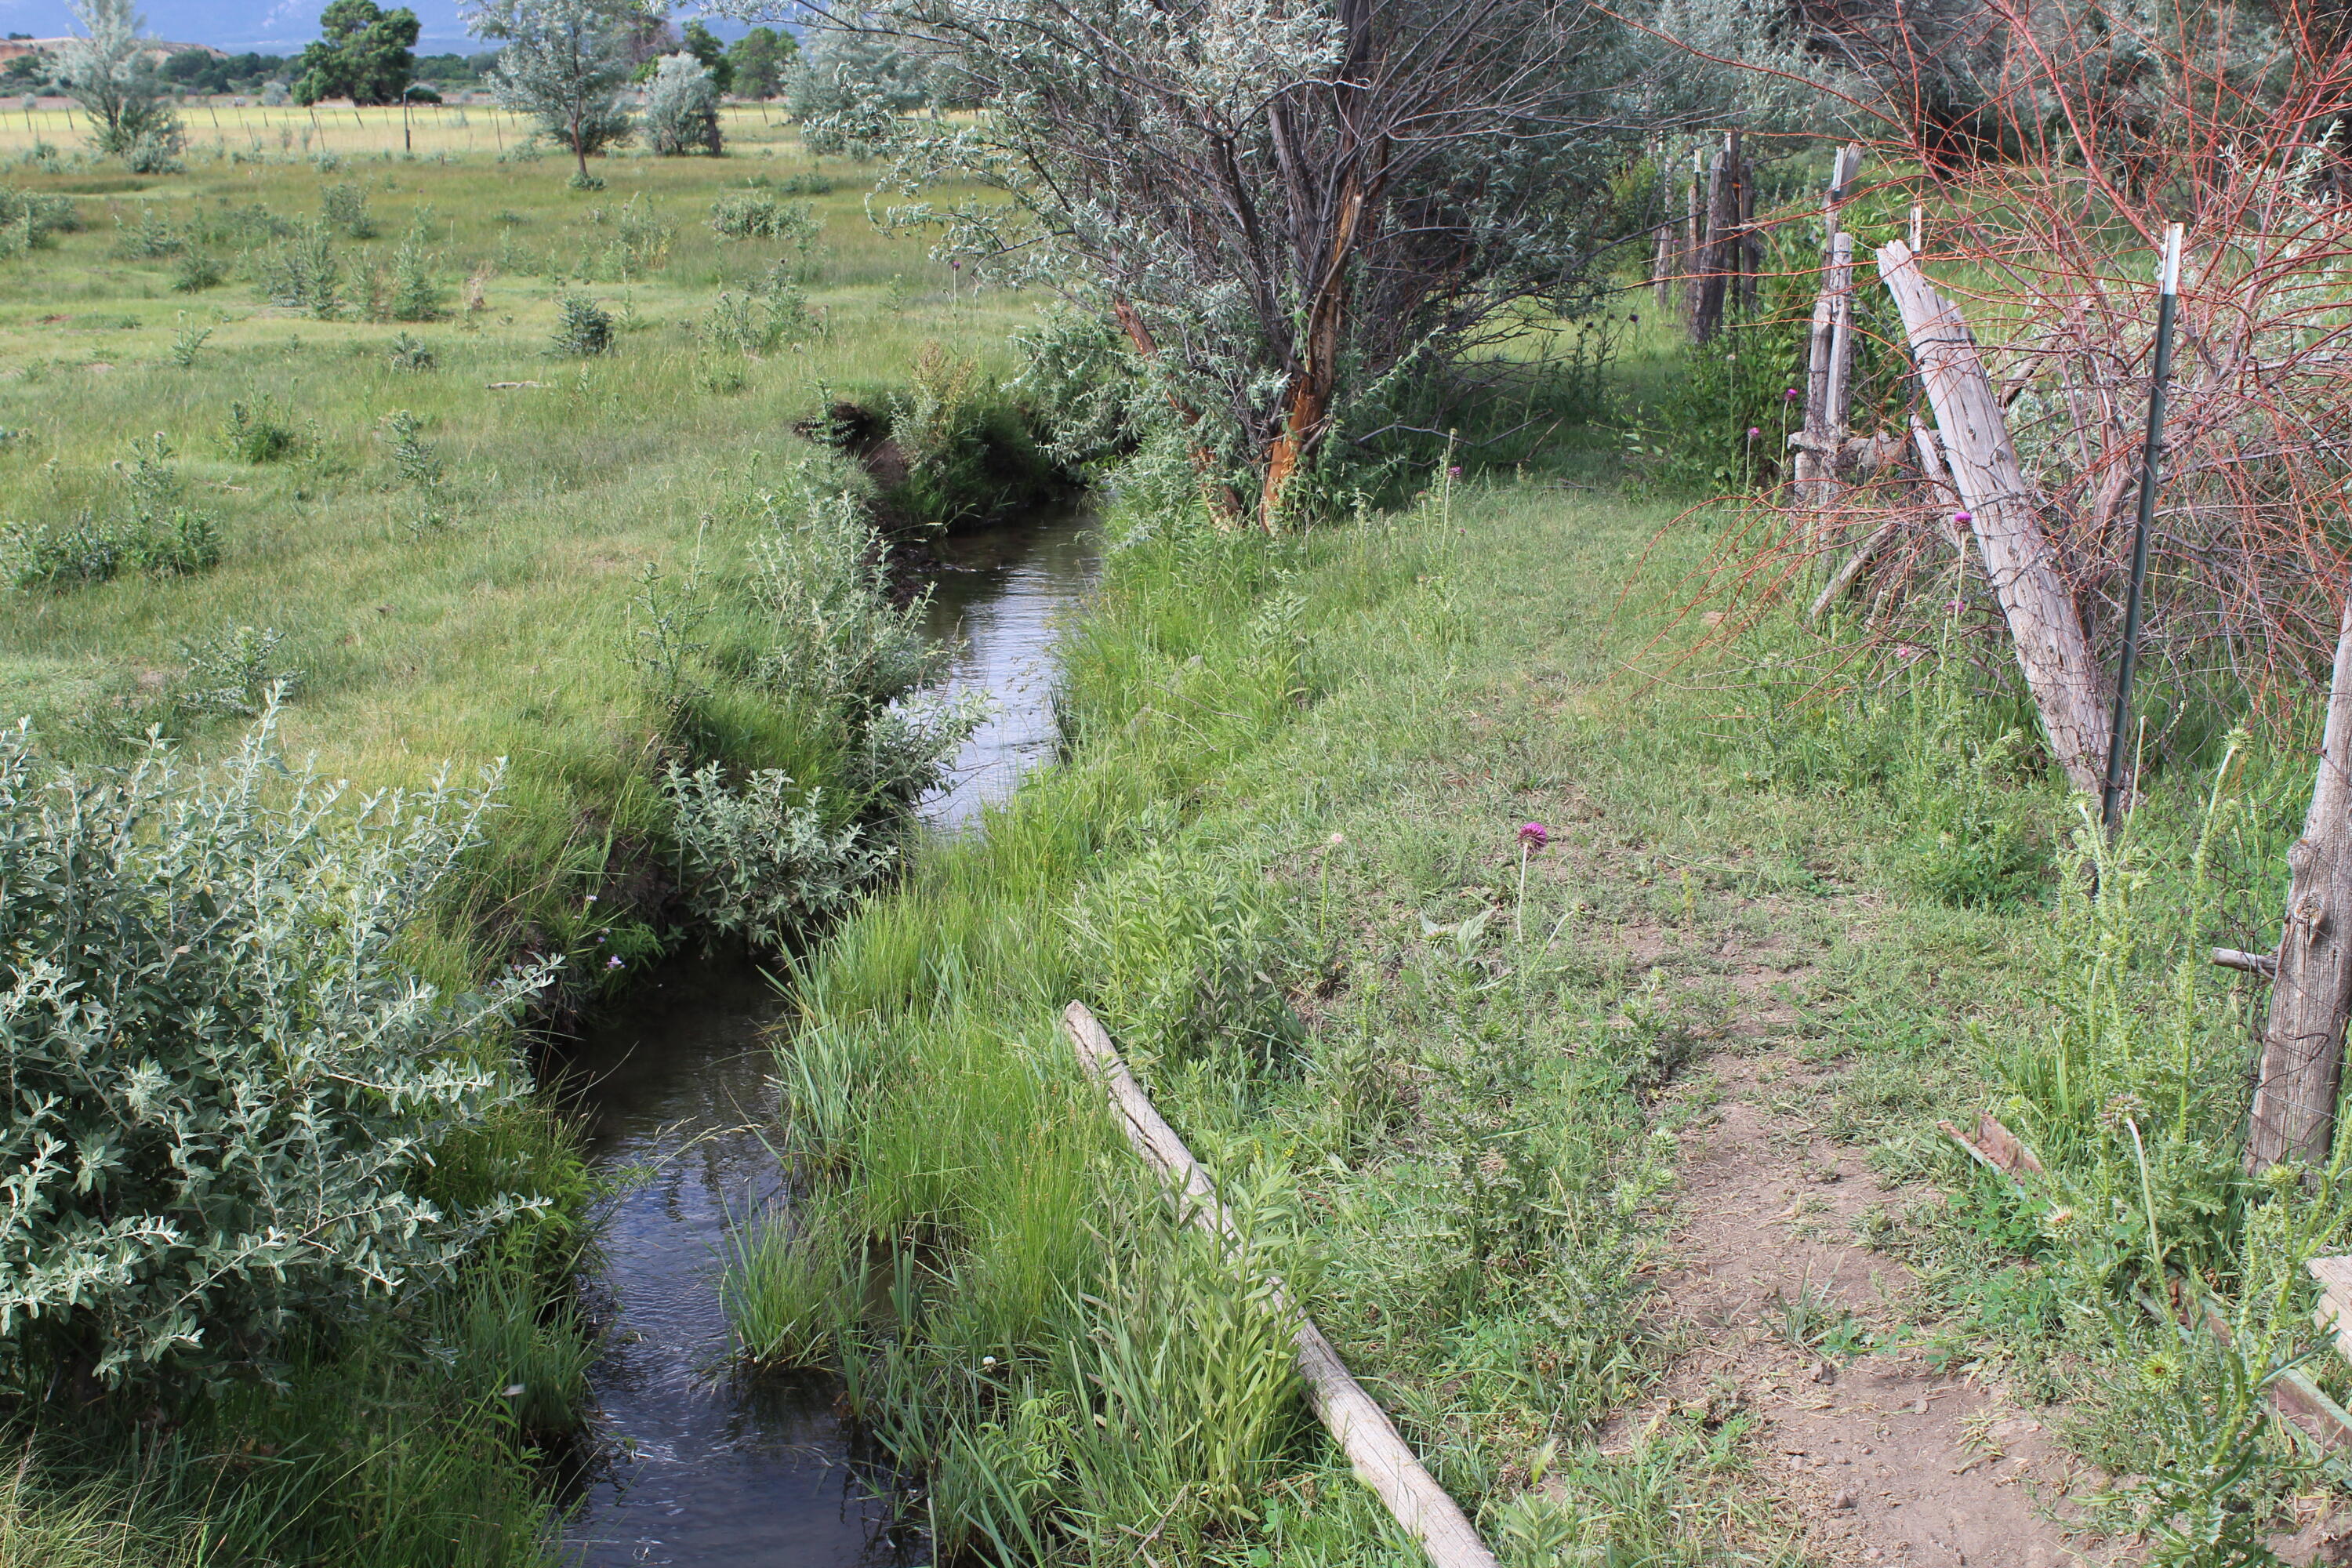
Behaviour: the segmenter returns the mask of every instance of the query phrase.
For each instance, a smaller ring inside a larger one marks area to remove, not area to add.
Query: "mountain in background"
[[[171,41],[206,44],[234,52],[253,51],[290,54],[318,37],[317,20],[327,0],[146,0],[143,8],[150,34]],[[469,52],[484,47],[467,35],[457,0],[381,0],[384,5],[405,4],[420,17],[419,53]],[[20,33],[44,38],[77,31],[64,0],[0,0],[0,33]],[[712,31],[728,39],[741,35],[742,26],[712,21]]]

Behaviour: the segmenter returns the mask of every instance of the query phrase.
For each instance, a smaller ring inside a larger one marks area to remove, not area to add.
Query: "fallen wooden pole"
[[[1297,1362],[1310,1405],[1348,1457],[1356,1476],[1378,1495],[1401,1525],[1421,1543],[1433,1568],[1497,1568],[1496,1561],[1458,1506],[1419,1461],[1379,1405],[1350,1375],[1334,1349],[1307,1315],[1299,1310],[1295,1336]],[[1211,1180],[1129,1070],[1102,1026],[1083,1003],[1072,1002],[1065,1011],[1064,1025],[1084,1071],[1111,1100],[1136,1150],[1187,1203],[1192,1221],[1236,1243],[1240,1240]],[[1276,1296],[1286,1310],[1297,1310],[1277,1285]]]

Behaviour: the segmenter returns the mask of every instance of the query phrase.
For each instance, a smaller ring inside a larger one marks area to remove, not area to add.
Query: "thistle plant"
[[[68,1380],[173,1387],[276,1367],[290,1335],[399,1303],[446,1279],[520,1202],[506,1198],[452,1212],[419,1195],[434,1145],[515,1097],[522,1078],[508,1070],[502,1027],[547,976],[544,968],[509,973],[472,998],[446,1000],[402,967],[397,946],[482,831],[498,780],[467,793],[443,776],[424,791],[346,802],[343,788],[285,767],[268,712],[219,772],[194,772],[160,742],[123,766],[72,770],[45,755],[24,723],[0,736],[0,860],[10,892],[0,903],[0,944],[14,956],[0,1007],[14,1091],[0,1123],[0,1373],[19,1388]]]

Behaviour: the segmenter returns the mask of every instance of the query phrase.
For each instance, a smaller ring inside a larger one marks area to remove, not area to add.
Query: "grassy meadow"
[[[898,1466],[940,1561],[1402,1566],[1418,1562],[1307,1416],[1256,1275],[1281,1273],[1514,1568],[1874,1563],[1901,1522],[1788,1465],[1800,1427],[1881,1375],[1948,1400],[1948,1484],[1990,1487],[2003,1424],[2031,1422],[2086,1465],[2033,1498],[2069,1548],[2240,1563],[2316,1515],[2336,1479],[2259,1397],[2290,1360],[2341,1396],[2344,1369],[2316,1358],[2300,1261],[2345,1232],[2335,1185],[2258,1207],[2231,1164],[2252,993],[2200,950],[2265,945],[2308,764],[2283,733],[2165,763],[2120,847],[2089,846],[2009,682],[1947,645],[1884,668],[1769,610],[1737,638],[1682,612],[1730,519],[1623,467],[1627,430],[1657,432],[1687,371],[1654,321],[1594,419],[1505,462],[1437,463],[1407,503],[1271,540],[1111,510],[1103,588],[1063,637],[1066,753],[961,839],[931,844],[789,965],[798,1025],[777,1042],[796,1200],[735,1258],[724,1289],[748,1368],[824,1368]],[[64,128],[22,115],[0,183],[71,203],[79,225],[0,263],[0,521],[62,530],[152,502],[209,518],[218,563],[0,594],[0,700],[72,757],[121,755],[151,721],[209,756],[246,727],[207,683],[290,676],[287,750],[369,788],[507,760],[507,805],[461,910],[416,956],[436,979],[473,979],[512,942],[607,964],[615,988],[657,958],[663,765],[685,742],[663,670],[741,633],[690,612],[698,584],[739,567],[757,497],[803,468],[854,491],[872,481],[799,431],[841,398],[883,411],[952,355],[1006,378],[1034,302],[971,292],[867,220],[858,171],[818,163],[756,110],[731,110],[728,158],[601,160],[602,191],[571,191],[562,158],[499,160],[512,123],[456,107],[420,116],[405,157],[396,111],[240,111],[173,176],[132,176],[63,153]],[[549,1561],[550,1453],[576,1415],[589,1341],[564,1288],[588,1241],[531,1231],[421,1313],[318,1348],[281,1390],[242,1389],[188,1422],[80,1431],[0,1485],[0,1560],[521,1565]],[[1173,1226],[1055,1032],[1071,997],[1092,1005],[1243,1216],[1237,1253]],[[1676,1314],[1708,1205],[1693,1184],[1727,1129],[1760,1128],[1727,1276],[1814,1249],[1853,1278],[1783,1279],[1762,1310]],[[552,1121],[522,1115],[442,1150],[436,1182],[547,1192],[565,1228],[594,1201]],[[720,684],[689,705],[694,752],[813,779],[835,763],[784,705]],[[2046,1155],[2050,1184],[2029,1192],[1975,1168],[1937,1127],[1994,1108]],[[713,208],[751,198],[810,205],[812,241],[714,233]],[[2168,1283],[2213,1302],[2228,1343],[2150,1307]],[[609,353],[557,347],[581,300],[610,314]],[[1873,1406],[1834,1441],[1901,1453]],[[307,268],[311,305],[278,304],[289,267]]]
[[[0,519],[56,527],[124,507],[133,443],[163,438],[186,505],[211,517],[222,544],[216,569],[174,578],[137,574],[0,604],[0,704],[56,737],[138,727],[189,662],[185,647],[244,626],[280,635],[267,668],[299,673],[282,729],[290,753],[364,788],[416,784],[448,759],[462,772],[509,758],[501,858],[478,915],[583,954],[594,934],[577,919],[617,843],[647,838],[658,713],[643,675],[648,572],[672,585],[730,557],[729,511],[818,451],[793,430],[831,398],[852,397],[886,412],[927,344],[1009,373],[1008,332],[1033,318],[1028,302],[961,291],[915,239],[884,237],[864,216],[865,183],[836,166],[831,189],[787,136],[761,141],[751,134],[726,159],[604,159],[604,192],[568,191],[564,161],[294,152],[236,162],[197,145],[183,175],[135,177],[21,162],[1,175],[25,192],[68,195],[83,226],[0,268]],[[348,221],[326,229],[340,299],[332,311],[270,304],[265,276],[290,226],[321,221],[331,191]],[[713,233],[713,204],[751,195],[746,182],[824,194],[767,195],[809,207],[822,228],[807,244]],[[751,312],[781,266],[806,300],[793,330],[766,347],[713,338],[720,299]],[[427,280],[431,320],[371,320],[370,289],[406,242]],[[561,299],[597,300],[616,323],[613,352],[587,358],[554,350]],[[464,978],[478,957],[458,946],[433,958],[444,978]],[[206,288],[174,288],[192,253],[221,275]],[[237,732],[216,723],[186,738],[200,749]],[[410,416],[408,467],[388,419]],[[770,736],[768,762],[791,760],[791,741]],[[737,736],[741,760],[759,760],[763,742]]]

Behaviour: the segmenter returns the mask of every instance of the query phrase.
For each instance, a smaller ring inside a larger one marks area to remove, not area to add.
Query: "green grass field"
[[[214,517],[224,545],[217,569],[177,579],[143,576],[0,599],[0,705],[58,735],[140,720],[142,700],[180,678],[183,643],[245,625],[284,634],[275,664],[301,673],[284,729],[290,752],[364,786],[413,784],[449,759],[462,769],[509,758],[509,863],[485,894],[541,926],[593,885],[612,834],[643,833],[656,714],[635,668],[646,573],[680,579],[700,547],[725,561],[729,509],[815,450],[793,429],[834,395],[886,406],[927,343],[1010,371],[1006,335],[1034,315],[1028,301],[961,291],[913,239],[885,237],[864,216],[866,183],[846,170],[829,194],[803,196],[824,226],[812,249],[714,234],[707,220],[719,198],[809,172],[813,163],[782,135],[718,160],[604,159],[604,192],[568,191],[566,163],[280,155],[242,163],[193,151],[185,174],[147,178],[21,164],[6,177],[24,191],[69,194],[85,226],[0,268],[0,520],[56,526],[121,508],[132,441],[163,437],[190,505]],[[261,279],[279,225],[317,219],[332,187],[357,189],[375,237],[331,239],[345,303],[331,316],[269,304]],[[780,262],[803,279],[809,321],[801,338],[761,354],[709,341],[713,306],[749,300]],[[440,320],[368,321],[369,279],[414,230],[440,295]],[[560,296],[600,300],[619,323],[613,353],[587,359],[552,353]],[[403,473],[384,424],[405,410],[442,480],[427,496]],[[277,460],[250,462],[223,443],[236,405],[283,432]],[[202,290],[174,290],[174,270],[190,247],[216,258],[226,277]],[[404,338],[431,355],[432,369],[402,369],[389,351]],[[191,734],[200,749],[233,729]]]

